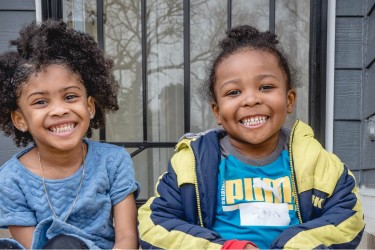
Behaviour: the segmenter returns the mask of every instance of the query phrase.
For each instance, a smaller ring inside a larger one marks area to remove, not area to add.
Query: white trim
[[[375,188],[369,188],[363,185],[362,185],[359,191],[360,191],[360,195],[364,196],[375,197]]]
[[[329,0],[328,3],[327,29],[327,51],[326,84],[327,82],[326,89],[326,112],[325,135],[325,146],[326,150],[333,152],[333,131],[334,109],[334,85],[335,63],[335,32],[336,10],[336,0]]]
[[[41,0],[35,0],[35,6],[36,20],[38,23],[42,22],[42,13]]]

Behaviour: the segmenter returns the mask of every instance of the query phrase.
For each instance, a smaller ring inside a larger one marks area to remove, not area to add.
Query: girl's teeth
[[[74,124],[66,124],[61,126],[55,127],[51,127],[50,130],[55,133],[62,133],[70,131],[74,128]]]

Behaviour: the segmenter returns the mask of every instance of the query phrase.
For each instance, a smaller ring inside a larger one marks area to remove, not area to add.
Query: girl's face
[[[256,50],[247,49],[235,53],[226,58],[217,66],[216,73],[216,82],[214,88],[217,102],[212,103],[212,110],[216,118],[217,123],[223,126],[228,134],[231,144],[241,153],[251,157],[258,158],[266,156],[273,152],[278,143],[279,136],[279,132],[283,125],[286,118],[287,114],[293,112],[296,94],[294,90],[288,90],[286,77],[276,57],[272,53]]]
[[[78,146],[81,147],[81,142],[88,129],[90,121],[90,116],[94,116],[95,108],[93,97],[87,97],[86,90],[79,77],[64,66],[53,64],[43,69],[36,75],[32,75],[23,87],[21,94],[18,100],[18,110],[12,113],[12,119],[15,126],[20,130],[25,129],[29,131],[34,139],[38,147],[50,150],[59,150],[66,151],[71,150]]]

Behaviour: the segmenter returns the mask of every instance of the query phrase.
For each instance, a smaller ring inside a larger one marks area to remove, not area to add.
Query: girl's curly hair
[[[6,136],[12,137],[17,147],[25,146],[34,141],[29,132],[22,132],[15,128],[11,119],[11,112],[18,110],[17,101],[25,82],[33,75],[39,72],[44,68],[53,64],[58,64],[63,65],[79,76],[86,89],[88,95],[94,98],[96,111],[95,116],[90,122],[89,128],[86,134],[88,138],[92,136],[92,128],[96,129],[103,126],[105,121],[105,113],[119,109],[117,100],[118,84],[112,72],[113,63],[110,59],[105,57],[94,38],[88,34],[69,28],[65,22],[61,21],[48,20],[39,24],[34,21],[21,29],[19,38],[15,40],[10,41],[10,44],[16,46],[17,51],[10,51],[0,54],[0,126]]]
[[[275,55],[278,60],[280,65],[287,77],[287,84],[288,89],[298,87],[295,70],[291,66],[286,55],[280,46],[276,35],[270,31],[262,32],[252,26],[246,25],[240,25],[226,31],[226,36],[219,42],[219,50],[217,55],[211,63],[208,72],[208,77],[201,86],[201,90],[203,97],[209,101],[213,101],[216,102],[216,97],[214,89],[216,78],[216,70],[218,66],[223,60],[236,53],[242,50],[253,49],[267,52]]]

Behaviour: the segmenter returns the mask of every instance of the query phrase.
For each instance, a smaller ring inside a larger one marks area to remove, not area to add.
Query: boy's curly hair
[[[276,35],[269,31],[261,32],[257,29],[248,25],[241,25],[232,28],[226,31],[226,36],[220,41],[218,54],[211,63],[208,72],[208,77],[201,86],[201,90],[203,97],[209,101],[213,101],[216,102],[216,97],[214,89],[216,78],[216,70],[218,66],[223,60],[236,53],[242,50],[253,49],[267,52],[275,55],[279,62],[282,69],[287,77],[287,89],[298,87],[296,72],[288,60],[286,55],[278,44],[279,42]]]
[[[65,22],[61,21],[48,20],[39,24],[34,21],[21,29],[19,38],[15,40],[10,41],[10,44],[16,46],[17,51],[10,51],[0,54],[0,125],[6,136],[12,137],[17,147],[25,146],[34,141],[29,132],[22,132],[15,128],[11,119],[11,113],[18,109],[17,102],[22,90],[22,88],[29,77],[39,72],[44,68],[50,65],[55,64],[63,65],[79,76],[86,89],[88,95],[94,98],[96,111],[95,116],[91,121],[86,136],[91,137],[93,128],[95,129],[104,125],[105,113],[119,109],[117,101],[118,83],[115,79],[112,70],[113,64],[112,60],[106,58],[93,37],[88,34],[69,28]]]

